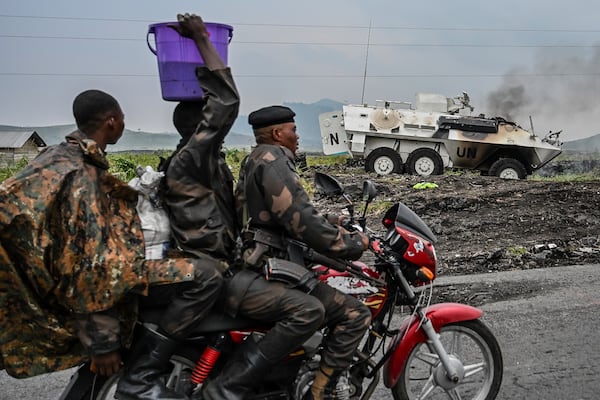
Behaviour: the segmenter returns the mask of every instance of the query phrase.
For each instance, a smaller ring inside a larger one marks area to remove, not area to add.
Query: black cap
[[[296,114],[289,107],[275,105],[262,108],[258,110],[251,112],[248,117],[248,121],[253,129],[257,129],[277,124],[290,122],[294,122],[294,117]]]

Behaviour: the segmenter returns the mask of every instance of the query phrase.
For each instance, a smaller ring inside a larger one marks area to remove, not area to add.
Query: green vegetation
[[[346,155],[326,156],[322,155],[307,155],[307,166],[324,165],[345,165],[350,156]]]
[[[518,246],[511,247],[507,249],[507,252],[511,255],[517,257],[523,256],[524,255],[528,253],[528,251],[525,247],[521,246],[518,245]]]
[[[170,149],[150,152],[129,152],[109,153],[108,157],[110,164],[110,172],[125,181],[129,181],[136,176],[136,167],[141,166],[150,166],[156,169],[161,159],[166,158],[171,154]],[[356,168],[348,166],[349,155],[327,156],[316,154],[307,154],[306,159],[307,167],[318,166],[345,166],[345,173],[362,173],[362,168]],[[569,182],[600,180],[598,173],[589,172],[578,174],[563,174],[551,177],[543,177],[535,174],[527,179],[542,181]],[[227,163],[232,171],[234,178],[238,177],[241,160],[248,154],[248,150],[232,149],[225,149]],[[0,182],[13,175],[27,165],[27,159],[22,159],[16,166],[5,168],[0,168]],[[314,189],[308,178],[303,177],[303,183],[309,194],[314,194]],[[460,170],[455,171],[449,170],[446,174],[457,175],[471,175],[475,172]],[[575,155],[571,154],[568,159],[574,159]]]
[[[4,168],[0,168],[0,182],[15,174],[22,169],[27,165],[29,161],[28,162],[27,158],[22,158],[22,159],[18,161],[16,165],[13,167]]]
[[[369,209],[369,214],[372,214],[377,215],[382,214],[386,211],[393,205],[394,205],[394,202],[386,200],[374,200],[369,206],[368,211]]]
[[[137,176],[136,170],[138,166],[144,167],[150,166],[156,170],[162,158],[166,159],[172,153],[168,149],[163,151],[145,152],[129,152],[109,153],[107,156],[110,166],[109,172],[110,172],[125,182],[129,182],[132,179]],[[246,150],[232,149],[225,149],[226,161],[231,170],[236,181],[238,176],[241,162],[248,153]],[[338,164],[345,165],[347,156],[336,156],[332,157],[313,155],[307,155],[307,166],[324,165],[334,165]],[[28,161],[24,159],[15,166],[10,168],[0,168],[0,182],[13,175],[19,171],[27,165]],[[310,196],[314,195],[315,189],[312,181],[312,177],[305,176],[301,176],[301,180],[304,187]]]
[[[576,174],[564,174],[548,177],[544,177],[537,175],[532,175],[529,179],[536,181],[561,182],[576,182],[595,181],[600,180],[600,175],[591,171],[586,173]]]
[[[143,167],[150,166],[156,170],[162,158],[166,159],[172,152],[168,150],[148,152],[128,152],[110,153],[107,155],[110,165],[109,171],[124,181],[128,182],[136,176],[136,170],[139,165]],[[235,178],[239,175],[239,170],[241,162],[248,153],[246,150],[232,149],[225,149],[226,160]],[[309,166],[343,164],[346,157],[342,156],[328,157],[307,155],[307,163]],[[18,164],[13,167],[5,168],[0,168],[0,182],[13,175],[19,171],[27,165],[28,159],[22,159]],[[306,180],[302,181],[307,184]]]
[[[237,181],[239,174],[240,165],[245,156],[249,154],[246,150],[232,149],[230,150],[226,150],[226,161],[231,170],[235,180]]]
[[[157,151],[150,153],[113,153],[107,155],[110,165],[109,171],[124,181],[127,182],[137,176],[136,169],[139,166],[145,167],[150,166],[156,170],[161,159],[162,158],[167,158],[171,152],[165,150],[163,151]]]
[[[110,163],[110,172],[114,174],[123,180],[128,181],[136,176],[136,168],[139,166],[145,167],[150,166],[156,170],[160,162],[161,158],[165,159],[169,157],[172,151],[166,150],[149,153],[118,153],[108,154],[108,158]],[[235,178],[239,175],[239,167],[241,162],[248,153],[246,150],[233,149],[225,151],[227,163],[231,169]]]

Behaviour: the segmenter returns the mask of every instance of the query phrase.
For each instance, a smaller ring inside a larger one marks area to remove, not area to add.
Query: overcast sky
[[[600,113],[600,2],[577,0],[552,3],[540,0],[504,0],[500,1],[458,0],[452,1],[404,0],[254,1],[112,0],[95,1],[69,0],[5,0],[0,3],[0,125],[38,126],[72,123],[71,106],[75,94],[90,88],[105,89],[119,100],[126,115],[126,125],[129,129],[172,133],[171,114],[175,103],[162,101],[156,58],[148,49],[145,39],[149,24],[174,20],[178,12],[191,12],[201,15],[205,21],[227,23],[235,28],[229,50],[229,62],[242,98],[241,115],[261,106],[286,102],[313,102],[325,98],[349,103],[374,102],[379,99],[413,101],[416,92],[433,92],[455,97],[465,90],[470,96],[476,112],[506,116],[528,129],[531,114],[536,133],[542,135],[550,130],[563,130],[563,141],[599,134]]]

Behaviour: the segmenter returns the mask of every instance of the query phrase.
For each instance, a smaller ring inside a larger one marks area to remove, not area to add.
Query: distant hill
[[[297,124],[300,138],[300,149],[304,151],[322,151],[318,117],[319,113],[341,110],[342,103],[325,99],[317,102],[308,104],[302,103],[283,103],[297,113],[295,120]],[[175,133],[150,133],[142,131],[133,131],[125,129],[123,136],[118,143],[107,148],[108,152],[139,150],[151,150],[174,149],[179,141],[179,135]],[[253,133],[245,115],[240,115],[235,122],[230,133],[226,137],[225,144],[226,148],[249,148],[255,143]],[[0,125],[0,133],[4,131],[27,130],[35,130],[48,145],[58,144],[63,141],[65,136],[76,129],[74,125],[61,125],[38,127],[20,127]]]
[[[113,152],[137,150],[165,150],[174,149],[179,141],[180,137],[177,133],[150,133],[142,131],[133,131],[125,129],[123,136],[116,145],[110,145],[107,149],[108,152]],[[4,131],[36,131],[47,145],[53,145],[64,141],[65,136],[75,130],[77,126],[73,125],[63,125],[39,127],[20,127],[0,125],[0,134]],[[230,132],[226,139],[226,147],[233,148],[249,148],[254,142],[253,136],[239,134],[234,132]]]
[[[565,142],[563,146],[563,150],[567,150],[583,152],[595,153],[600,152],[600,133],[595,135],[587,138],[581,139]]]

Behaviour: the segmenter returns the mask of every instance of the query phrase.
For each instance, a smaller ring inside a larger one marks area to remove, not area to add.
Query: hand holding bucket
[[[210,36],[203,21],[200,17],[193,14],[186,13],[186,14],[177,14],[178,24],[168,25],[174,29],[182,36],[194,39],[194,36],[200,34],[208,39]]]
[[[178,14],[178,22],[168,22],[149,25],[147,36],[147,43],[151,52],[157,56],[162,95],[163,99],[169,101],[199,100],[204,95],[196,79],[195,68],[206,65],[210,69],[221,68],[227,65],[228,55],[228,46],[232,37],[233,28],[229,25],[214,23],[204,23],[200,17],[188,14],[183,15]],[[223,64],[215,64],[219,57],[203,59],[198,49],[197,41],[210,39]],[[154,35],[155,43],[155,49],[150,43],[150,34]],[[200,37],[197,32],[201,32]]]

